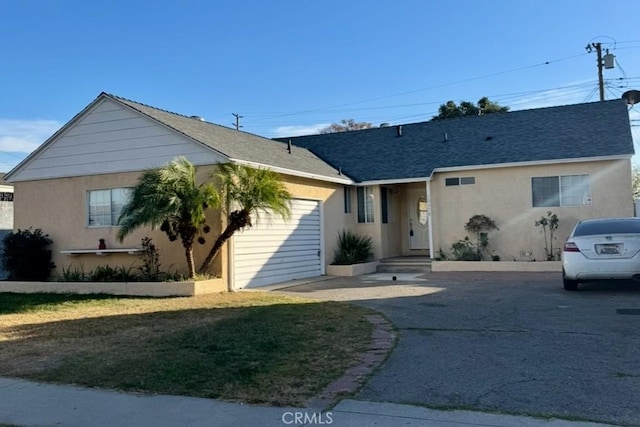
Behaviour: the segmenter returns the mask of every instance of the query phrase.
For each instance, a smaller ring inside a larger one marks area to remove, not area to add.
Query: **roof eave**
[[[258,168],[269,169],[276,172],[288,175],[311,179],[328,182],[336,183],[346,185],[350,185],[355,184],[353,180],[345,176],[344,178],[332,177],[324,175],[305,172],[286,168],[278,167],[271,165],[248,161],[240,159],[232,159],[229,161],[239,164]]]
[[[411,178],[394,179],[378,180],[371,180],[359,182],[353,185],[360,186],[386,185],[405,184],[419,182],[426,182],[432,179],[429,177],[415,177]]]
[[[614,160],[631,159],[632,154],[622,154],[620,155],[602,156],[590,157],[570,158],[546,160],[516,162],[500,163],[480,165],[459,166],[451,167],[434,168],[430,177],[431,179],[435,173],[462,171],[484,169],[489,169],[513,167],[535,166],[555,164],[576,163],[581,163],[595,161],[603,161]]]
[[[354,183],[355,186],[389,185],[431,181],[435,173],[455,172],[475,170],[503,168],[547,165],[573,163],[580,163],[596,161],[605,161],[631,159],[633,154],[624,154],[620,155],[573,158],[533,161],[513,162],[478,165],[473,165],[449,167],[434,168],[430,176],[380,180],[370,180]]]

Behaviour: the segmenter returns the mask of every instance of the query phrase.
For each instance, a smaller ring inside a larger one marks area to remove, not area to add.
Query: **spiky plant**
[[[348,265],[367,262],[373,255],[373,243],[371,237],[358,235],[348,230],[339,231],[338,247],[333,262],[334,265]]]
[[[118,222],[120,226],[117,237],[120,242],[137,228],[144,226],[159,227],[168,237],[171,242],[180,238],[187,262],[189,279],[195,276],[195,266],[193,256],[193,248],[194,242],[206,224],[206,209],[220,207],[220,197],[214,186],[210,183],[198,183],[196,179],[196,167],[184,157],[178,157],[162,167],[151,169],[143,172],[131,193],[130,198],[123,208]]]
[[[280,177],[276,172],[266,169],[259,169],[231,163],[219,164],[218,170],[214,176],[219,184],[220,192],[223,203],[223,208],[227,214],[227,226],[214,243],[206,258],[199,269],[200,274],[205,274],[226,241],[237,231],[252,226],[252,215],[259,218],[260,213],[268,210],[286,219],[290,216],[290,204],[291,196]]]

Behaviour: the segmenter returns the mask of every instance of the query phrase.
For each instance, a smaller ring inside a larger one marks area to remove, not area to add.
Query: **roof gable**
[[[378,128],[347,132],[290,138],[295,145],[306,147],[336,168],[340,168],[357,182],[427,178],[437,169],[448,168],[582,159],[618,156],[631,156],[634,152],[626,104],[619,100],[518,111]]]
[[[199,119],[170,112],[105,93],[102,93],[90,104],[11,171],[7,175],[8,180],[17,181],[105,173],[136,171],[159,166],[179,155],[183,155],[196,164],[213,164],[228,161],[233,161],[259,167],[267,167],[282,173],[341,183],[351,183],[350,179],[306,149],[298,147],[290,150],[287,144],[206,122]]]
[[[336,182],[348,183],[352,181],[343,175],[307,149],[298,146],[290,150],[286,143],[270,139],[207,122],[199,118],[181,115],[111,95],[106,95],[148,116],[186,136],[202,143],[234,161],[256,166],[265,166],[280,172]]]
[[[127,108],[107,97],[99,97],[51,137],[8,174],[8,181],[19,181],[114,173],[137,171],[159,166],[180,155],[187,157],[197,165],[216,163],[227,161],[224,156],[199,143],[158,124],[149,118]]]

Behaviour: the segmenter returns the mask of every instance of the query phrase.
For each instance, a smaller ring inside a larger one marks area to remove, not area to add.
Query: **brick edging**
[[[341,377],[330,384],[318,395],[309,401],[308,407],[316,410],[323,411],[332,406],[340,395],[354,393],[360,388],[364,381],[376,368],[380,366],[394,346],[396,341],[397,335],[392,325],[386,318],[379,314],[365,315],[366,320],[373,324],[374,328],[367,351],[362,354],[357,364],[346,371]]]

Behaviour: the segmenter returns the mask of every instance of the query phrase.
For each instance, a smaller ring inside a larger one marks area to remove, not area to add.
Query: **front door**
[[[426,197],[426,189],[410,189],[408,192],[408,212],[410,249],[415,250],[420,250],[429,249],[429,236],[428,207]]]

